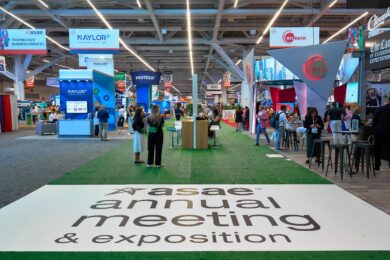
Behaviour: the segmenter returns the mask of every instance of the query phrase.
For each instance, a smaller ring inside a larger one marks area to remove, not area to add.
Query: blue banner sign
[[[61,112],[65,112],[65,119],[88,119],[88,113],[92,113],[93,109],[93,92],[92,81],[88,80],[60,80],[60,108]]]
[[[134,85],[138,86],[143,85],[159,85],[160,83],[160,78],[161,74],[160,72],[142,71],[137,71],[131,73],[132,80]]]
[[[69,45],[71,50],[70,52],[71,54],[92,53],[107,53],[107,54],[119,52],[119,30],[115,29],[112,30],[108,29],[69,29]]]

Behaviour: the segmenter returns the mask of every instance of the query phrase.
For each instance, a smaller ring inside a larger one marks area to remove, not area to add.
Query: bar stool
[[[345,165],[346,167],[346,171],[350,171],[349,172],[350,177],[352,177],[351,171],[350,156],[349,145],[347,144],[333,144],[329,147],[332,149],[330,150],[328,163],[325,176],[327,176],[329,165],[332,165],[331,156],[332,155],[332,151],[335,150],[335,176],[337,173],[338,165],[339,159],[340,161],[340,173],[341,179],[343,179],[344,169]],[[346,150],[347,158],[347,163],[346,165],[344,161],[345,157],[345,152]]]
[[[312,160],[314,156],[314,152],[317,144],[318,145],[320,146],[320,163],[317,165],[322,164],[322,170],[324,170],[325,152],[325,144],[326,146],[327,144],[329,152],[331,150],[330,146],[330,142],[329,140],[319,139],[315,139],[313,142],[312,151],[311,158],[310,156],[309,169],[311,166]],[[328,158],[331,160],[331,156],[329,154]]]
[[[366,172],[367,178],[369,178],[371,167],[372,169],[373,174],[375,177],[375,171],[374,164],[375,166],[374,149],[374,145],[373,136],[370,136],[368,143],[359,143],[356,145],[356,149],[359,153],[360,157],[360,161],[362,165],[362,171],[364,171],[364,163],[366,163]],[[358,160],[358,164],[359,166],[359,162]],[[358,172],[358,168],[357,166],[357,170]]]
[[[294,135],[297,133],[293,130],[286,129],[288,130],[285,131],[285,135],[283,140],[284,146],[286,153],[289,150],[290,146],[293,147],[293,150],[298,151],[298,145],[296,141],[294,139]]]
[[[368,143],[368,141],[364,140],[355,140],[357,141],[352,141],[351,146],[351,152],[352,164],[351,162],[352,169],[355,169],[357,173],[358,172],[359,166],[359,160],[360,156],[356,148],[356,145],[362,143]]]

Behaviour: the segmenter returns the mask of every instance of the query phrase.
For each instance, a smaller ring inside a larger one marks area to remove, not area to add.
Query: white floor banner
[[[48,185],[0,210],[0,251],[287,251],[390,250],[390,216],[334,185],[62,185]]]

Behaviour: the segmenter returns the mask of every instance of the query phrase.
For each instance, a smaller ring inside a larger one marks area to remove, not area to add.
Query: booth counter
[[[93,120],[87,119],[80,120],[74,119],[70,120],[59,120],[58,123],[58,136],[61,137],[65,137],[70,136],[91,137],[93,133],[94,126],[93,125]]]
[[[194,123],[193,119],[186,119],[182,121],[182,148],[187,149],[193,149],[194,139]],[[208,149],[208,121],[206,120],[197,120],[196,123],[196,149]]]

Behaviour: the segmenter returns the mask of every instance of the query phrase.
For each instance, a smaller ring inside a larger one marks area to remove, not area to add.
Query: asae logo
[[[301,41],[306,40],[306,36],[299,36],[299,37],[294,35],[294,33],[290,30],[288,30],[283,33],[282,38],[284,42],[290,44],[297,40],[297,41]]]

